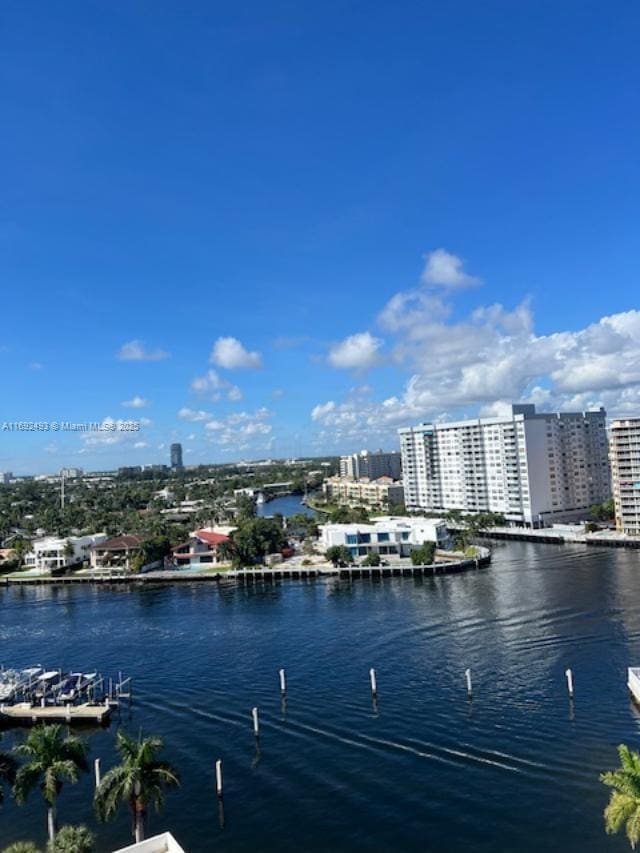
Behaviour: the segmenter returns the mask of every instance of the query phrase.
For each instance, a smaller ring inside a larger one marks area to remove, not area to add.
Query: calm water
[[[136,696],[132,712],[107,730],[87,733],[93,755],[110,765],[114,730],[119,725],[164,736],[169,757],[183,772],[183,788],[169,797],[165,815],[151,818],[151,832],[170,828],[188,851],[469,851],[620,851],[628,849],[623,839],[606,837],[600,816],[608,795],[597,774],[615,763],[618,742],[639,746],[640,720],[626,693],[625,667],[640,662],[640,553],[516,543],[496,547],[492,568],[478,573],[424,580],[286,582],[267,587],[244,588],[201,585],[131,589],[62,588],[0,591],[0,660],[13,665],[40,663],[85,670],[126,671],[134,676]],[[4,844],[23,836],[44,839],[45,812],[36,792],[26,808],[7,800],[0,813],[0,841]],[[90,777],[61,793],[61,820],[92,823]],[[100,830],[100,852],[129,843],[129,821],[124,811],[119,819]],[[226,784],[223,816],[214,795],[213,764],[223,758]],[[287,668],[289,692],[285,708],[281,705],[276,672],[281,665]],[[567,698],[563,670],[573,667],[577,692],[573,709]],[[250,708],[261,708],[262,734],[258,750],[251,729]],[[370,665],[378,669],[379,701],[374,708],[367,683]],[[473,668],[475,695],[468,703],[462,674],[468,665]],[[9,747],[17,735],[8,733],[2,747]]]
[[[257,506],[257,514],[260,516],[271,516],[279,513],[287,517],[297,513],[301,513],[312,517],[317,514],[314,510],[301,503],[300,495],[290,495],[277,498]]]

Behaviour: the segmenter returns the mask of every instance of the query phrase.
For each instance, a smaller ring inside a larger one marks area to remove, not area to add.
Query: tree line
[[[46,807],[48,840],[46,853],[94,853],[95,837],[85,826],[66,826],[58,828],[57,807],[64,785],[77,783],[81,774],[89,771],[87,742],[81,738],[65,732],[60,724],[42,724],[31,729],[21,743],[17,744],[11,752],[0,752],[0,804],[4,795],[4,786],[8,786],[17,804],[23,805],[32,793],[39,789]],[[116,747],[120,761],[103,776],[94,793],[94,807],[99,821],[106,821],[113,818],[123,804],[131,809],[134,836],[137,843],[144,839],[146,817],[150,808],[160,812],[164,804],[166,789],[180,785],[180,776],[173,766],[162,759],[163,741],[157,737],[132,737],[123,732],[116,732]],[[11,844],[3,853],[39,853],[37,845],[28,841]]]

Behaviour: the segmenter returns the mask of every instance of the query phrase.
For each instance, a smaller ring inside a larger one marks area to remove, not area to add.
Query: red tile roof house
[[[173,549],[174,562],[179,566],[194,565],[213,565],[225,561],[218,559],[217,548],[223,542],[231,541],[229,536],[204,530],[197,530],[188,541]]]

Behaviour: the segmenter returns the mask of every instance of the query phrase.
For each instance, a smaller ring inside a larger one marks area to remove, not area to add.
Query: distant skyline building
[[[0,472],[0,484],[9,484],[13,476],[12,472],[6,471],[8,472]]]
[[[170,464],[172,469],[183,469],[182,445],[179,443],[173,443],[170,447]]]
[[[617,529],[628,534],[640,534],[640,417],[613,420],[610,431],[610,454],[612,473],[613,494]]]
[[[592,505],[607,500],[611,495],[611,480],[606,429],[606,414],[604,410],[581,413],[536,413],[535,405],[512,405],[511,415],[503,417],[481,418],[449,423],[426,424],[399,430],[406,504],[407,509],[440,512],[455,510],[472,513],[491,512],[503,514],[508,522],[536,527],[555,521],[574,520],[584,517]]]
[[[395,481],[401,479],[402,472],[400,452],[396,451],[391,452],[363,450],[359,453],[340,456],[340,476],[356,480],[361,479],[377,480],[382,477],[388,477]]]
[[[66,467],[61,469],[60,476],[69,479],[79,478],[83,476],[83,469],[75,467]]]

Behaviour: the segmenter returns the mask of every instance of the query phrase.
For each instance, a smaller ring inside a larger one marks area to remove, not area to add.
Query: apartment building
[[[401,482],[395,481],[388,477],[381,477],[376,480],[371,480],[367,478],[356,480],[334,476],[326,479],[323,484],[323,494],[327,500],[353,506],[388,507],[404,503],[404,488]]]
[[[401,453],[396,451],[392,452],[362,450],[358,453],[340,457],[340,477],[356,480],[366,478],[370,480],[376,480],[382,477],[388,477],[393,480],[399,480],[401,476]]]
[[[580,413],[536,413],[535,405],[512,405],[512,412],[506,417],[481,418],[449,423],[426,424],[399,430],[406,506],[408,510],[480,512],[502,513],[510,523],[534,527],[561,520],[574,520],[583,516],[593,504],[607,500],[612,493],[606,430],[606,414],[604,410]]]
[[[617,528],[624,533],[640,535],[640,418],[613,420],[610,432],[610,453],[614,502]]]

